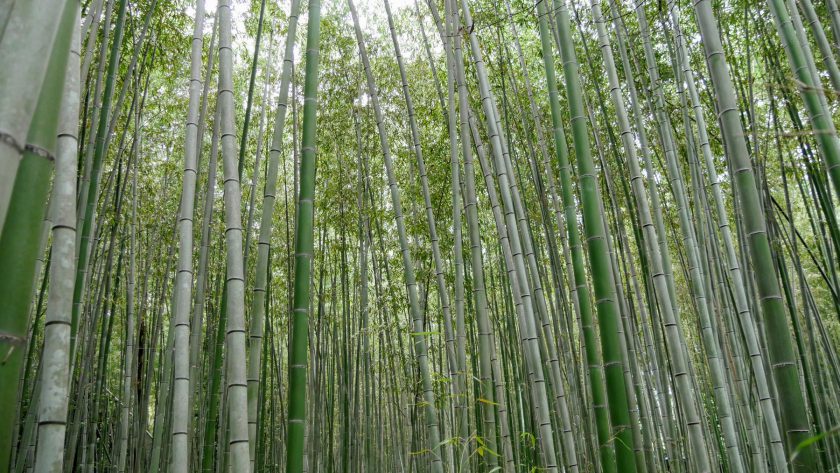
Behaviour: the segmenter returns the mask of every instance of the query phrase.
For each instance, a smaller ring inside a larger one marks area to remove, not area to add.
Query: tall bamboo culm
[[[289,353],[289,386],[286,471],[292,473],[304,471],[304,460],[306,429],[307,373],[309,327],[311,273],[313,256],[314,193],[315,189],[318,88],[321,32],[320,0],[308,0],[308,23],[307,27],[303,125],[301,147],[300,179],[295,230],[295,244],[294,289],[291,338]]]

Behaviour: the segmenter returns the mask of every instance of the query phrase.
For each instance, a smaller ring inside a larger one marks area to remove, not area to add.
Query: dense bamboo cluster
[[[840,470],[840,136],[840,0],[332,0],[9,0],[0,2],[0,269],[0,473],[114,472],[118,473],[401,472],[799,473]]]

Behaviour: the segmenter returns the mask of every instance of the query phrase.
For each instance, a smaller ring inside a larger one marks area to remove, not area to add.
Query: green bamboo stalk
[[[679,12],[673,2],[670,8],[672,20],[676,33],[677,45],[677,57],[682,70],[694,113],[700,147],[703,157],[702,162],[711,181],[712,194],[714,198],[718,229],[724,245],[725,254],[733,288],[735,309],[741,321],[742,331],[750,361],[750,367],[753,373],[764,422],[770,442],[770,446],[775,472],[786,471],[786,462],[784,458],[784,450],[776,417],[776,411],[771,397],[761,351],[755,331],[753,316],[748,303],[741,270],[734,246],[727,212],[718,174],[715,167],[706,124],[692,69],[688,61],[688,53],[679,24]]]
[[[694,4],[695,12],[720,113],[721,131],[725,139],[727,157],[735,171],[733,178],[742,207],[748,246],[758,290],[768,346],[769,359],[777,392],[782,422],[788,441],[787,448],[789,452],[810,436],[808,418],[779,286],[773,265],[764,217],[755,182],[755,177],[745,139],[742,124],[738,116],[735,93],[728,65],[723,54],[717,22],[709,1],[702,0]],[[814,462],[813,447],[801,450],[792,464],[794,471],[813,471]]]
[[[309,21],[307,29],[306,76],[304,91],[304,109],[301,166],[300,171],[300,190],[297,203],[295,250],[295,267],[292,332],[289,353],[289,383],[287,457],[286,472],[295,473],[302,471],[304,466],[307,372],[309,326],[311,270],[313,255],[313,233],[317,122],[317,101],[320,41],[320,0],[309,0]]]
[[[192,310],[193,317],[191,323],[190,346],[190,393],[191,399],[190,403],[194,408],[198,404],[195,400],[196,393],[203,394],[201,388],[203,384],[199,382],[199,374],[202,370],[200,355],[202,347],[205,306],[207,298],[209,248],[210,244],[210,223],[214,208],[218,151],[219,107],[214,107],[211,134],[211,145],[209,161],[207,167],[206,185],[203,199],[202,218],[200,229],[201,237],[199,248],[198,268],[196,273],[194,298]],[[210,42],[202,96],[203,103],[199,121],[198,156],[197,168],[201,169],[201,160],[203,153],[203,137],[206,125],[207,107],[211,95],[209,89],[215,60],[217,55],[216,40],[218,28],[215,11],[213,17],[213,30]],[[200,194],[197,193],[195,205],[197,207]]]
[[[610,420],[606,403],[603,378],[603,365],[598,351],[593,323],[589,289],[587,284],[582,248],[577,223],[576,206],[572,188],[565,133],[561,120],[554,64],[548,29],[547,10],[541,0],[537,5],[543,62],[546,74],[555,144],[556,157],[559,163],[561,189],[565,215],[566,230],[570,248],[573,271],[568,276],[576,294],[577,306],[580,313],[581,328],[588,367],[588,374],[597,431],[601,468],[608,473],[616,470],[616,460],[614,440],[610,427]]]
[[[819,49],[835,95],[840,91],[840,70],[834,57],[834,53],[828,40],[823,26],[820,20],[816,10],[811,0],[799,0],[798,4],[800,5],[808,22],[816,43]]]
[[[840,3],[836,0],[829,0],[828,5],[829,15],[833,33],[835,44],[836,49],[840,44]]]
[[[497,233],[503,256],[504,266],[510,277],[510,286],[515,308],[507,314],[512,318],[516,317],[519,327],[519,335],[522,345],[541,355],[539,347],[527,346],[536,339],[535,328],[527,323],[528,318],[533,317],[532,308],[524,295],[522,283],[516,274],[521,267],[517,266],[511,243],[514,233],[509,234],[506,229],[506,222],[498,194],[495,189],[494,173],[485,150],[485,145],[481,140],[474,115],[470,114],[470,125],[487,191],[488,199],[493,215]],[[528,375],[530,379],[519,381],[529,386],[532,382],[538,387],[530,389],[535,392],[532,409],[535,416],[547,416],[549,412],[547,405],[547,393],[542,399],[538,398],[540,385],[545,385],[541,360],[538,359],[539,366],[533,360],[533,351],[526,351],[524,363],[531,363],[540,367]],[[543,425],[539,440],[544,449],[553,448],[554,439],[553,434],[548,436],[544,433],[547,429]],[[510,204],[510,195],[502,193],[502,200]],[[511,330],[513,338],[517,335],[515,328]],[[521,253],[517,253],[521,260]],[[509,187],[503,188],[509,191]]]
[[[454,387],[455,416],[453,420],[454,427],[454,433],[463,443],[468,434],[468,415],[465,399],[467,394],[466,355],[466,330],[464,318],[465,314],[465,291],[462,226],[462,201],[461,197],[462,187],[460,172],[460,166],[457,155],[450,153],[452,208],[453,263],[455,276],[454,286],[456,351],[456,373]],[[466,467],[463,452],[457,470],[461,471]]]
[[[243,260],[245,265],[246,275],[248,272],[251,250],[252,229],[254,224],[255,214],[256,191],[261,169],[264,146],[265,131],[265,124],[268,108],[267,104],[269,95],[268,90],[271,79],[272,72],[271,68],[266,68],[263,80],[263,87],[261,95],[260,117],[257,128],[256,149],[253,167],[250,179],[248,183],[248,200],[246,204],[247,216],[245,223],[244,254]],[[268,49],[267,63],[271,64],[273,60],[274,44],[274,37],[272,36]]]
[[[85,99],[82,105],[82,123],[90,123],[89,129],[82,127],[80,133],[81,174],[78,192],[77,213],[77,221],[83,222],[87,205],[87,190],[90,185],[91,175],[93,168],[93,154],[95,147],[97,128],[93,125],[98,123],[102,107],[102,90],[105,80],[105,71],[107,63],[108,47],[110,42],[111,28],[104,26],[98,50],[99,57],[95,79],[88,79],[88,69],[92,60],[97,34],[91,34],[86,49],[81,78],[82,84],[86,81],[94,81],[94,88],[92,94],[88,89],[84,95]],[[106,4],[103,21],[103,25],[110,25],[112,21],[113,10],[116,0],[108,0]],[[81,232],[77,232],[77,258],[80,250]],[[88,107],[89,102],[93,103]],[[86,117],[91,116],[90,120]]]
[[[652,271],[651,265],[661,261],[661,272],[668,297],[659,302],[668,303],[673,311],[675,294],[669,253],[667,247],[659,197],[657,192],[649,192],[650,211],[653,215],[653,221],[656,226],[657,241],[647,242],[641,244],[657,244],[662,259],[649,257],[644,249],[640,251],[647,273]],[[652,338],[647,322],[642,324],[651,370],[655,377],[659,393],[667,392],[670,379],[666,377],[667,363],[665,359],[666,353],[662,333],[659,329],[654,329]],[[655,189],[655,177],[653,173],[650,152],[634,80],[630,80],[626,82],[637,135],[645,166],[649,188]],[[655,402],[659,416],[664,419],[664,438],[666,450],[672,458],[676,455],[674,447],[674,438],[671,432],[673,428],[671,421],[671,403],[667,397]],[[624,71],[634,71],[628,58],[623,26],[620,25],[621,15],[615,1],[609,1],[610,9]],[[658,328],[660,317],[656,308],[654,298],[655,290],[655,279],[648,276],[645,280],[651,312],[651,324]],[[637,212],[641,211],[640,204],[637,200]],[[674,334],[683,338],[679,331]]]
[[[224,425],[224,417],[218,413],[222,395],[221,388],[224,368],[223,355],[225,327],[227,322],[227,290],[223,287],[222,291],[221,304],[217,309],[216,333],[213,342],[208,345],[213,348],[209,366],[210,385],[207,394],[207,416],[204,427],[204,437],[202,446],[201,465],[202,473],[213,473],[217,453],[220,449],[215,446],[222,443],[222,439],[218,432],[220,423]]]
[[[584,226],[593,278],[593,285],[599,324],[610,415],[618,440],[616,447],[616,461],[627,471],[636,471],[633,449],[632,433],[629,427],[629,415],[618,335],[618,310],[611,282],[611,270],[606,249],[604,221],[600,213],[601,197],[597,189],[597,180],[591,154],[589,137],[584,112],[578,64],[571,36],[569,13],[564,0],[555,1],[558,33],[571,118],[574,144],[580,183],[580,194],[584,218]]]
[[[80,83],[84,84],[87,78],[89,69],[93,56],[93,52],[95,48],[94,42],[97,36],[96,32],[99,30],[99,24],[102,18],[104,0],[96,0],[93,4],[88,6],[87,13],[85,17],[81,32],[82,40],[85,44],[84,51],[85,53],[81,63]]]
[[[535,326],[538,321],[542,330],[537,329],[537,336],[545,340],[554,340],[558,338],[552,332],[552,327],[548,317],[548,310],[545,293],[542,285],[540,267],[536,259],[532,235],[526,209],[523,204],[517,174],[513,167],[511,154],[506,139],[500,139],[501,153],[504,163],[504,171],[509,177],[510,191],[514,214],[518,224],[523,254],[527,266],[535,304]],[[543,341],[539,343],[541,355],[547,362],[554,403],[561,426],[563,441],[559,441],[563,447],[568,468],[574,469],[578,468],[575,438],[572,433],[571,417],[557,353],[557,343]],[[502,130],[501,115],[493,100],[493,113],[496,124],[496,130]],[[509,127],[505,130],[506,136],[511,136]],[[506,103],[506,94],[503,88],[503,99]],[[500,168],[496,168],[497,176]]]

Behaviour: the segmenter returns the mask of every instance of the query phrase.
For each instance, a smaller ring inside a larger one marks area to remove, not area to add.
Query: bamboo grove
[[[0,0],[0,473],[501,472],[674,472],[793,473],[840,471],[840,143],[840,0]]]

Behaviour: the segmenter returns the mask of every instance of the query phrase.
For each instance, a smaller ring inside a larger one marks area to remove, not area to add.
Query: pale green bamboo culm
[[[229,0],[221,0],[218,6],[219,34],[219,79],[218,104],[220,108],[220,124],[224,177],[225,238],[226,256],[226,327],[225,334],[226,362],[226,379],[228,444],[231,468],[237,472],[249,472],[250,466],[247,414],[246,360],[245,283],[242,244],[241,192],[237,162],[237,153],[234,116],[233,82],[232,78],[233,62],[231,46],[231,10]]]
[[[202,87],[202,58],[204,11],[204,0],[196,0],[193,33],[191,39],[191,61],[189,89],[189,101],[186,124],[180,211],[177,225],[179,241],[177,270],[173,290],[173,303],[174,345],[173,362],[174,376],[172,402],[172,423],[171,440],[172,446],[171,469],[172,473],[187,473],[189,469],[189,457],[191,436],[189,428],[193,408],[191,404],[190,385],[190,328],[193,282],[193,224],[198,150],[201,145],[198,141],[198,120]]]
[[[79,82],[76,73],[80,60],[79,50],[80,44],[79,7],[69,2],[67,8],[73,10],[73,32],[66,69],[64,91],[62,99],[56,151],[54,187],[52,199],[54,203],[51,207],[53,241],[50,270],[50,290],[48,297],[44,333],[44,355],[41,388],[38,403],[38,441],[34,471],[38,473],[60,473],[63,468],[69,386],[70,316],[72,305],[75,260],[77,144],[76,130],[79,118]]]

